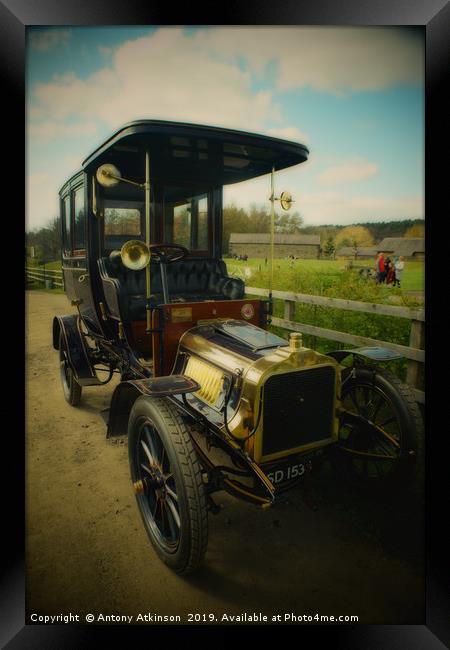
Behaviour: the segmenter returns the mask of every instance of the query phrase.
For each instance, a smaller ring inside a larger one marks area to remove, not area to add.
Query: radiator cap
[[[302,347],[303,343],[302,339],[302,335],[303,334],[295,332],[297,333],[291,333],[289,337],[289,346],[292,351],[300,350]]]

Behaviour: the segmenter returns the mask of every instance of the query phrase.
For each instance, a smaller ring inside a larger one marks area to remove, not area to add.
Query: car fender
[[[88,351],[82,334],[79,327],[79,319],[78,315],[70,314],[69,315],[55,316],[53,320],[53,346],[57,351],[59,348],[60,333],[64,338],[66,345],[68,360],[73,371],[77,382],[82,386],[87,385],[98,385],[102,383],[98,378],[92,365],[89,359]]]
[[[325,354],[334,358],[339,363],[347,357],[351,355],[355,358],[355,357],[373,362],[383,362],[390,361],[402,358],[402,356],[390,349],[381,347],[359,347],[359,348],[335,350],[336,351],[328,352]]]
[[[139,379],[122,381],[115,389],[112,397],[108,415],[107,434],[107,438],[123,435],[127,435],[129,414],[133,405],[137,398],[143,395],[156,398],[177,395],[182,395],[196,391],[201,387],[196,381],[184,375],[170,375],[153,378]]]

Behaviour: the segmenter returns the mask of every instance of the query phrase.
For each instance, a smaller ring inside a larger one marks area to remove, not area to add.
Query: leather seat
[[[188,258],[171,263],[166,266],[167,271],[170,301],[175,302],[194,302],[206,300],[219,300],[240,299],[244,297],[245,287],[243,280],[229,277],[223,260],[207,258]],[[126,322],[146,319],[146,270],[133,271],[123,266],[119,257],[111,259],[106,257],[99,260],[100,271],[104,285],[110,290],[110,277],[119,281],[114,284],[117,289],[122,319]],[[151,263],[151,285],[153,298],[152,303],[163,304],[160,264]]]

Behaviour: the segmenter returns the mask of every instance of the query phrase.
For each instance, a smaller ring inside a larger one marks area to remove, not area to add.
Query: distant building
[[[377,246],[377,252],[381,252],[397,256],[403,255],[407,259],[425,259],[425,238],[384,238]]]
[[[356,255],[356,259],[362,259],[375,258],[378,252],[376,248],[372,247],[357,247]],[[340,248],[336,252],[336,257],[350,258],[355,259],[355,251],[354,247],[347,247],[349,246]]]
[[[293,255],[299,258],[319,258],[320,254],[320,235],[274,234],[274,256],[277,258],[285,258]],[[231,233],[230,238],[229,251],[231,255],[248,255],[249,258],[263,258],[268,257],[270,250],[270,234],[264,233]]]

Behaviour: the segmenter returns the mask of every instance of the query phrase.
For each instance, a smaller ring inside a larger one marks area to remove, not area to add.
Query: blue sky
[[[35,27],[27,30],[27,228],[41,227],[57,213],[57,189],[80,167],[83,159],[116,128],[133,119],[166,119],[217,125],[274,135],[305,143],[311,151],[308,162],[277,174],[276,190],[290,189],[306,225],[336,224],[424,217],[424,41],[422,28],[372,27],[143,27]],[[235,202],[239,206],[265,203],[271,188],[268,177],[230,187],[225,190],[225,203]]]

